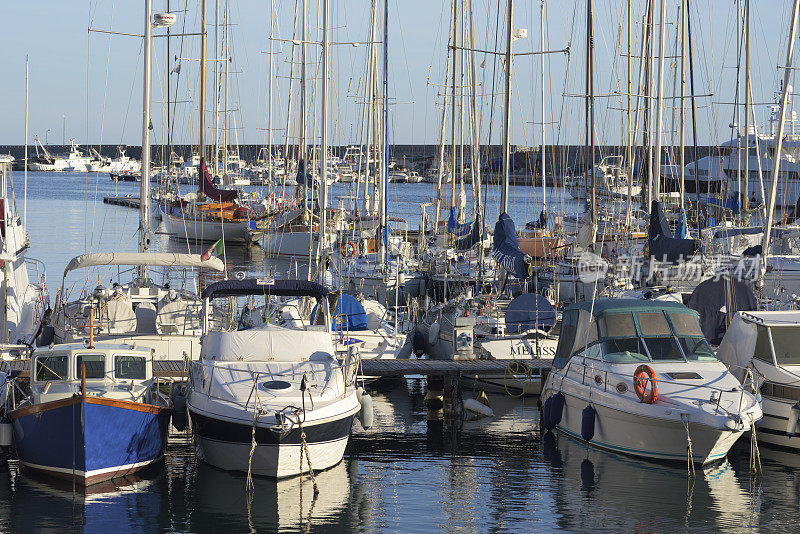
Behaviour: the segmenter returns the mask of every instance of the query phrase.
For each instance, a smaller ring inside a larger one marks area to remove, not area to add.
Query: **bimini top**
[[[166,266],[204,268],[219,271],[224,271],[224,264],[219,258],[213,257],[203,261],[200,255],[192,254],[164,253],[135,253],[92,253],[79,256],[72,259],[64,270],[64,277],[69,272],[77,269],[98,266],[120,265],[135,266],[143,265],[152,266]]]
[[[574,309],[583,310],[591,313],[596,317],[600,317],[608,313],[630,312],[653,311],[672,311],[679,310],[691,313],[696,313],[679,302],[642,299],[616,299],[604,298],[595,300],[593,306],[591,301],[575,303],[568,306],[565,311]]]
[[[319,300],[328,296],[328,290],[323,286],[317,283],[303,280],[275,280],[267,278],[246,278],[239,280],[227,280],[214,283],[205,288],[202,294],[203,299],[219,298],[233,296],[263,295],[286,296],[311,296]]]

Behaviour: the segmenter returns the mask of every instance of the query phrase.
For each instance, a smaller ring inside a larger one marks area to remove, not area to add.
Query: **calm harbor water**
[[[245,476],[216,470],[197,461],[190,439],[174,439],[163,463],[143,474],[74,493],[71,483],[59,483],[32,475],[12,459],[0,469],[0,531],[37,532],[262,532],[306,530],[316,532],[734,532],[794,530],[800,498],[800,456],[762,448],[763,473],[751,475],[748,443],[740,443],[724,463],[698,471],[695,478],[687,477],[686,466],[653,464],[596,451],[562,436],[539,435],[536,400],[489,396],[495,417],[465,423],[458,433],[424,406],[424,383],[413,379],[382,385],[373,391],[376,425],[366,432],[357,423],[343,463],[317,476],[320,494],[314,501],[309,478],[305,478],[301,497],[299,479],[278,481],[257,478],[251,500],[245,492]],[[102,204],[103,195],[138,193],[138,184],[112,184],[106,176],[28,173],[28,222],[31,244],[29,255],[45,262],[53,299],[65,265],[74,256],[89,251],[136,250],[137,211]],[[262,250],[229,247],[227,265],[231,271],[261,272],[266,261]],[[512,188],[512,212],[519,221],[534,219],[541,207],[541,197],[529,188]],[[429,184],[391,185],[398,201],[393,210],[428,201],[434,187]],[[186,251],[188,245],[156,232],[153,250]],[[18,210],[22,211],[22,173],[14,173]],[[81,277],[69,277],[67,285],[85,283]],[[337,185],[337,194],[346,195],[346,189]],[[496,212],[487,215],[487,221],[496,221]],[[192,252],[206,247],[193,245]],[[409,217],[412,229],[418,223]]]

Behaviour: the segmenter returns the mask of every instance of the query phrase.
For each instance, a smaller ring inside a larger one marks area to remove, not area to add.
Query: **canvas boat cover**
[[[262,327],[231,332],[210,331],[203,337],[201,359],[220,361],[267,361],[286,362],[321,361],[333,359],[335,352],[331,335],[328,331],[305,330],[284,328],[272,325]]]
[[[479,222],[477,219],[472,222],[471,226],[472,230],[465,236],[459,239],[457,239],[454,245],[456,250],[463,251],[469,250],[477,243],[481,242],[481,231]]]
[[[164,253],[94,253],[86,254],[73,258],[64,270],[64,277],[69,272],[77,269],[98,266],[120,265],[133,266],[145,265],[150,266],[162,266],[199,268],[212,269],[220,272],[224,270],[224,265],[221,259],[214,257],[203,261],[200,255],[192,254]]]
[[[211,180],[204,158],[201,158],[199,171],[202,176],[199,182],[200,191],[212,200],[223,202],[233,202],[238,196],[238,191],[234,190],[226,190],[217,188]]]
[[[693,239],[684,239],[671,237],[671,233],[665,216],[658,201],[653,200],[651,207],[651,215],[648,233],[648,245],[651,256],[660,261],[675,263],[681,260],[686,260],[697,252],[700,248],[700,242]]]
[[[328,291],[325,287],[317,283],[303,280],[275,280],[267,278],[245,278],[240,280],[228,280],[217,282],[206,287],[202,294],[203,299],[219,298],[231,296],[265,295],[284,296],[310,296],[319,299],[327,297]]]
[[[756,324],[743,318],[741,314],[737,312],[728,328],[717,350],[716,355],[719,360],[728,365],[732,374],[741,382],[745,379],[745,370],[753,358],[758,335]]]
[[[723,277],[717,280],[709,279],[699,284],[692,293],[687,304],[688,307],[697,311],[700,317],[700,322],[703,333],[707,340],[713,344],[720,344],[727,329],[728,318],[733,316],[737,312],[757,309],[757,301],[752,291],[745,282]]]
[[[512,334],[516,334],[524,332],[530,329],[548,330],[556,323],[556,312],[552,305],[543,295],[532,293],[520,295],[511,301],[508,306],[505,313],[505,320],[506,330]]]
[[[472,223],[462,223],[457,220],[455,213],[455,208],[451,207],[447,224],[447,231],[457,237],[462,237],[468,235],[472,227]]]
[[[514,223],[510,216],[506,213],[501,213],[495,227],[493,239],[493,256],[496,262],[502,266],[507,271],[520,279],[525,279],[529,278],[530,258],[520,250],[517,237]]]

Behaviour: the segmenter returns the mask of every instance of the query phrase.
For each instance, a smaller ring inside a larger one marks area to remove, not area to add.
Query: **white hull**
[[[315,233],[312,240],[309,232],[286,232],[284,233],[265,233],[262,242],[264,250],[268,254],[279,256],[292,256],[309,258],[317,255],[319,244],[319,236]],[[327,234],[326,244],[329,246],[335,241],[335,234]]]
[[[201,459],[213,466],[227,471],[250,472],[255,475],[279,478],[299,475],[301,448],[300,444],[256,445],[250,464],[251,444],[231,443],[199,438],[198,442]],[[335,466],[342,461],[348,437],[332,441],[307,445],[314,472]],[[304,451],[303,472],[309,471]]]

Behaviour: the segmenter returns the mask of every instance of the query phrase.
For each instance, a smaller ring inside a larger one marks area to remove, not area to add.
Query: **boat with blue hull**
[[[77,344],[57,346],[34,357],[31,381],[31,396],[8,414],[13,426],[17,455],[24,466],[59,477],[72,478],[85,486],[131,473],[160,460],[164,455],[171,412],[167,398],[159,392],[152,375],[151,350],[126,345],[110,344],[89,348]]]

